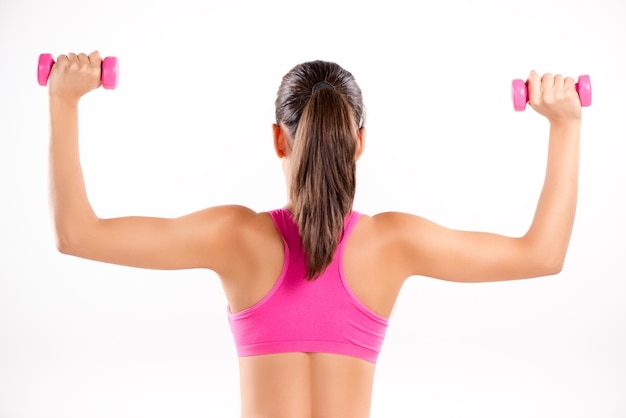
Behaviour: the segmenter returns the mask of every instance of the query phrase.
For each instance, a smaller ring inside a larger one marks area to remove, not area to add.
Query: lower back
[[[368,418],[370,410],[372,387],[375,365],[363,360],[341,355],[318,353],[285,353],[239,358],[241,388],[242,418],[310,418],[325,417]]]

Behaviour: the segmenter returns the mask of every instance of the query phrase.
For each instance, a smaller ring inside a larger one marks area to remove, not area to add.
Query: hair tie
[[[326,81],[320,81],[313,86],[311,90],[311,94],[314,94],[318,89],[326,87],[331,88],[334,90],[335,88],[332,84]]]

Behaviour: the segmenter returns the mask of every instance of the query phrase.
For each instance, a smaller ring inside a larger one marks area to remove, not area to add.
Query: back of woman
[[[212,207],[177,218],[125,217],[106,219],[97,217],[87,197],[78,151],[78,99],[100,85],[101,58],[98,53],[60,56],[52,70],[49,83],[51,125],[50,146],[51,207],[58,248],[63,253],[116,264],[155,269],[206,268],[219,275],[228,301],[228,317],[239,357],[243,417],[298,417],[369,417],[375,366],[398,293],[407,278],[417,275],[462,282],[509,280],[556,274],[562,268],[572,228],[576,204],[581,110],[572,78],[531,72],[528,82],[531,106],[550,121],[550,143],[545,181],[532,224],[524,236],[510,237],[492,233],[452,230],[412,214],[390,212],[369,216],[353,208],[356,185],[356,164],[365,147],[364,108],[360,90],[352,74],[333,62],[313,61],[295,66],[282,80],[276,100],[276,120],[273,126],[274,147],[284,169],[288,199],[282,208],[262,213],[237,205]]]
[[[302,416],[368,417],[375,363],[383,341],[389,315],[402,282],[398,273],[385,267],[391,261],[380,247],[374,219],[354,212],[348,218],[332,262],[314,282],[302,281],[305,269],[296,225],[287,209],[283,209],[267,214],[256,215],[261,229],[270,232],[249,247],[263,249],[257,257],[274,266],[274,270],[263,277],[224,278],[223,283],[250,280],[264,285],[255,288],[255,294],[251,297],[250,287],[243,284],[229,294],[229,317],[240,359],[242,402],[245,416],[297,417]],[[280,236],[272,232],[269,223],[276,223]]]

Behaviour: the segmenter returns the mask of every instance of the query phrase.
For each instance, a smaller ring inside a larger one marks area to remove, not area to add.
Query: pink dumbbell
[[[526,105],[529,101],[526,81],[519,79],[515,79],[512,83],[512,94],[513,104],[515,111],[525,111]],[[576,84],[576,90],[579,96],[581,106],[586,107],[591,106],[592,96],[592,90],[589,75],[580,75]]]
[[[101,80],[103,88],[108,89],[115,89],[118,83],[119,77],[119,63],[117,57],[107,57],[102,61],[101,70]],[[39,85],[46,86],[51,69],[55,62],[53,56],[50,54],[44,53],[39,56],[37,75]]]

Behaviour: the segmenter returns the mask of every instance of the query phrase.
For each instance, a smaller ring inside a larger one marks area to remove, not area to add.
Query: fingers
[[[569,77],[565,77],[564,81],[564,85],[563,87],[566,94],[571,95],[577,96],[576,86],[576,82],[573,78]]]
[[[553,90],[555,95],[560,97],[562,93],[564,90],[564,77],[560,74],[558,74],[554,76],[553,81]]]
[[[563,75],[559,74],[554,75],[549,72],[540,77],[534,70],[529,78],[529,94],[530,104],[534,106],[541,103],[546,103],[551,104],[567,95],[569,90],[575,86],[573,79],[569,77],[565,78]]]
[[[101,68],[102,60],[98,52],[95,51],[88,55],[84,53],[71,53],[59,55],[51,70],[49,80],[50,94],[56,96],[74,99],[78,98],[101,85]]]
[[[66,54],[63,54],[58,56],[54,66],[57,67],[57,71],[65,70],[69,68],[71,68],[72,64],[75,64],[79,62],[78,57],[75,53],[70,53]]]
[[[554,77],[555,82],[553,87],[555,98],[558,100],[568,99],[568,98],[577,96],[575,87],[575,83],[573,79],[569,77],[565,77],[559,74]]]
[[[90,63],[100,65],[102,61],[102,59],[98,51],[94,51],[88,55],[88,59]]]
[[[533,70],[532,70],[528,78],[528,95],[531,106],[539,101],[541,96],[541,91],[540,87],[541,83],[541,76]]]
[[[550,90],[554,85],[555,80],[555,76],[550,73],[545,73],[541,78],[541,87],[542,93],[546,93],[545,92]]]
[[[83,64],[100,64],[102,60],[98,51],[95,51],[88,55],[84,53],[75,54],[75,53],[62,54],[57,57],[56,63],[61,63],[69,64],[77,62]]]
[[[68,67],[70,63],[70,59],[69,59],[68,55],[62,54],[57,57],[55,64],[53,68],[53,71],[55,70],[54,67],[58,67],[57,68],[56,70],[58,70],[63,69]]]
[[[62,54],[58,56],[56,60],[57,63],[66,62],[68,61],[68,56],[63,54]]]
[[[550,73],[546,73],[541,77],[540,90],[539,94],[540,96],[540,101],[544,103],[549,103],[553,102],[553,98],[554,94],[553,89],[555,81],[555,77]]]
[[[95,71],[96,69],[100,69],[102,62],[100,55],[97,51],[95,51],[88,55],[84,53],[71,53],[59,55],[56,61],[55,66],[59,67],[58,70],[63,71],[85,70],[89,69]]]
[[[575,91],[576,81],[571,77],[566,77],[564,80],[564,84],[566,89],[574,89]]]
[[[532,70],[527,80],[529,103],[534,109],[545,116],[550,120],[575,119],[580,117],[580,103],[576,89],[576,83],[573,78],[564,76],[560,74],[555,75],[548,73],[541,76]]]

